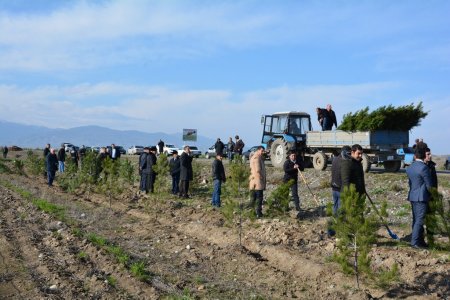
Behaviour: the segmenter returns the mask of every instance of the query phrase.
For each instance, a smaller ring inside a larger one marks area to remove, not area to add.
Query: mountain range
[[[122,146],[126,149],[133,145],[138,145],[147,146],[156,145],[161,138],[166,144],[173,144],[180,147],[185,144],[191,145],[195,145],[203,152],[216,142],[215,140],[204,136],[197,136],[197,142],[183,142],[182,137],[182,133],[169,134],[160,132],[153,133],[149,133],[133,130],[116,130],[94,125],[77,127],[66,129],[54,129],[41,126],[26,125],[12,122],[0,121],[0,146],[8,146],[15,145],[24,148],[44,148],[45,144],[49,143],[55,147],[59,147],[61,143],[68,142],[78,146],[84,145],[87,146],[106,146],[114,143]]]

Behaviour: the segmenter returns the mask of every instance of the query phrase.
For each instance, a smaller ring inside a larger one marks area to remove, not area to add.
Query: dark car
[[[251,147],[251,148],[247,150],[242,153],[243,160],[245,161],[249,160],[251,155],[252,155],[252,153],[256,151],[258,146],[255,146]]]
[[[121,146],[115,145],[115,148],[119,151],[121,155],[125,155],[127,153],[125,149]],[[107,146],[106,149],[107,147],[107,152],[110,153],[111,153],[111,146]]]
[[[445,170],[450,170],[450,156],[448,157],[447,158],[444,166],[445,168]]]
[[[207,159],[216,157],[215,145],[213,145],[205,152],[205,156]],[[226,158],[227,154],[227,145],[224,145],[223,154]]]

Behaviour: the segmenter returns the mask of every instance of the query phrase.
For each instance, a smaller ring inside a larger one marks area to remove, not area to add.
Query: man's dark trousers
[[[427,210],[427,202],[417,201],[411,201],[413,218],[412,228],[411,245],[416,246],[423,246],[425,245],[424,236],[424,229],[423,227]]]

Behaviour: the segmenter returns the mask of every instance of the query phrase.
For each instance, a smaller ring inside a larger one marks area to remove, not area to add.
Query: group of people
[[[408,178],[409,189],[408,196],[408,200],[411,204],[412,212],[412,223],[411,246],[415,248],[424,248],[428,247],[424,237],[424,229],[425,217],[429,210],[429,202],[432,196],[431,192],[433,188],[437,189],[438,183],[435,164],[432,160],[431,149],[422,141],[418,141],[415,148],[414,161],[406,171]],[[341,205],[340,200],[340,195],[343,190],[351,184],[355,186],[356,191],[361,195],[365,195],[366,192],[362,162],[363,149],[360,145],[356,144],[351,147],[347,146],[343,147],[341,153],[332,160],[331,181],[333,205],[333,212],[336,216]],[[329,230],[330,235],[334,234],[333,230]]]
[[[237,134],[235,137],[235,143],[232,138],[233,137],[229,137],[229,139],[226,145],[227,153],[227,157],[230,161],[231,160],[233,159],[234,155],[242,155],[242,154],[245,144],[241,138]],[[225,144],[222,142],[220,138],[217,138],[216,142],[214,145],[215,150],[216,154],[221,154],[223,158],[223,156],[225,148]]]
[[[66,149],[64,144],[62,144],[58,151],[58,152],[48,143],[44,149],[43,154],[45,165],[44,175],[47,179],[48,186],[52,186],[56,175],[56,170],[63,174],[65,171],[66,153]],[[105,158],[108,157],[113,160],[117,160],[121,155],[120,151],[116,147],[114,143],[109,147],[101,147],[97,156],[100,165]],[[77,150],[74,146],[69,149],[69,154],[72,161],[78,168],[81,164],[83,159],[86,154],[86,148],[84,145]]]
[[[318,120],[319,123],[323,131],[325,131],[332,130],[333,124],[337,129],[337,120],[336,115],[332,108],[331,104],[327,104],[326,109],[318,107],[316,109]]]

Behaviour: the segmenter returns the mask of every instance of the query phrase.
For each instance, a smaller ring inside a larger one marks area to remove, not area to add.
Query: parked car
[[[121,155],[123,155],[127,154],[127,152],[122,146],[116,145],[115,144],[115,148],[119,151]],[[107,146],[106,149],[107,147],[107,153],[111,153],[111,146]]]
[[[9,147],[8,146],[9,151],[20,151],[24,150],[20,147],[14,145]]]
[[[450,170],[450,157],[449,155],[446,159],[445,165],[444,166],[445,170]]]
[[[177,151],[179,150],[175,145],[171,144],[165,144],[164,148],[163,149],[163,153],[167,154],[165,155],[171,155],[175,149]]]
[[[205,152],[205,156],[208,160],[210,158],[214,158],[216,156],[215,145],[213,145]],[[224,145],[223,153],[225,158],[227,155],[227,145]]]
[[[142,153],[143,153],[144,149],[144,147],[143,146],[133,145],[135,146],[131,146],[127,151],[127,154],[132,155],[138,155]]]
[[[68,152],[74,147],[76,146],[71,143],[62,143],[62,145],[64,145],[65,152]]]
[[[194,157],[198,158],[199,157],[203,154],[202,153],[198,148],[197,146],[191,146],[189,145],[191,152],[193,156]],[[179,154],[184,151],[184,147],[186,146],[182,145],[184,146],[179,149],[178,150]]]
[[[401,148],[397,149],[397,154],[400,155],[404,155],[404,158],[401,163],[401,168],[404,168],[410,165],[411,165],[414,160],[414,149],[411,147],[404,147],[406,148]]]
[[[100,147],[96,146],[92,147],[91,146],[90,151],[91,151],[95,153],[99,153],[100,151]]]
[[[249,149],[243,152],[242,155],[244,161],[248,161],[249,160],[251,155],[256,151],[258,146],[254,146]]]

